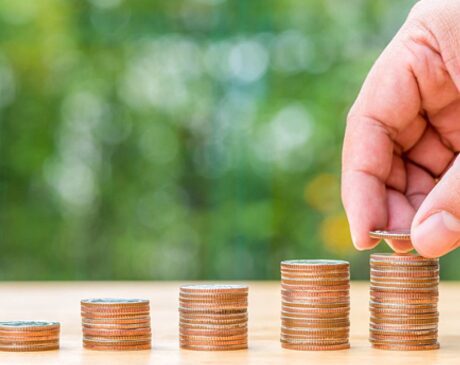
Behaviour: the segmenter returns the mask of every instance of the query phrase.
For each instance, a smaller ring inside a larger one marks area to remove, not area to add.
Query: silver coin
[[[410,234],[410,230],[408,229],[400,229],[396,230],[374,230],[369,232],[369,236],[372,238],[383,239],[404,240],[409,240],[411,239]]]
[[[148,304],[150,300],[144,299],[136,299],[114,298],[93,298],[91,299],[85,299],[81,300],[82,305],[83,304],[100,304],[107,305],[126,304]]]
[[[304,266],[315,266],[334,265],[349,265],[349,262],[343,260],[339,260],[317,259],[297,259],[295,260],[287,260],[281,261],[282,266],[283,265]]]
[[[196,285],[187,285],[181,286],[181,289],[192,290],[231,290],[236,289],[245,290],[249,289],[247,285],[229,284],[198,284]]]
[[[19,328],[40,327],[44,327],[59,326],[59,322],[37,321],[3,321],[1,322],[0,323],[0,328],[6,328],[10,329]]]

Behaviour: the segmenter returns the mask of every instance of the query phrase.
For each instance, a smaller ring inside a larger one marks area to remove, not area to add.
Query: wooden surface
[[[368,283],[352,283],[351,300],[351,350],[327,352],[304,352],[281,349],[279,341],[279,328],[280,294],[279,283],[271,282],[258,282],[250,283],[249,309],[249,350],[230,352],[200,352],[180,350],[178,346],[178,288],[181,283],[117,282],[81,283],[0,283],[0,320],[49,320],[61,322],[62,329],[61,340],[61,347],[59,351],[32,353],[12,353],[0,352],[0,364],[111,364],[246,364],[333,364],[348,365],[383,364],[387,365],[434,364],[460,364],[460,284],[452,283],[442,283],[440,290],[440,325],[439,329],[441,349],[436,351],[416,352],[394,352],[371,349],[367,340],[368,332]],[[153,347],[152,351],[128,352],[100,352],[85,350],[81,348],[81,336],[79,300],[88,297],[144,297],[151,300],[151,310],[153,337]]]

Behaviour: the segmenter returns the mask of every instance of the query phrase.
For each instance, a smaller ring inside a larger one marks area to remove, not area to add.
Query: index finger
[[[378,241],[367,236],[370,230],[387,227],[391,211],[388,200],[386,185],[392,170],[393,154],[401,152],[395,141],[404,138],[402,131],[419,119],[420,97],[417,82],[411,67],[412,54],[408,51],[403,42],[403,28],[390,43],[373,66],[348,116],[343,149],[342,168],[342,198],[349,223],[354,246],[359,249],[369,249],[376,245]],[[403,205],[393,209],[400,212],[408,207]]]

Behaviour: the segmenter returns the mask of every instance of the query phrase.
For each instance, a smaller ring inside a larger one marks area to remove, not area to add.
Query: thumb
[[[456,161],[426,198],[420,207],[414,218],[411,229],[411,236],[413,245],[419,254],[426,257],[439,257],[457,248],[460,244],[460,160],[457,156]]]

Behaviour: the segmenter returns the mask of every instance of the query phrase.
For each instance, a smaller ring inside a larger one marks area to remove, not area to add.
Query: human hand
[[[348,218],[355,247],[361,250],[376,247],[378,240],[369,238],[368,231],[375,229],[399,229],[411,227],[412,245],[422,256],[438,257],[460,246],[460,159],[456,157],[460,149],[460,0],[422,0],[414,6],[407,20],[373,66],[348,116],[343,151],[342,186],[342,198]],[[387,243],[397,252],[406,252],[412,248],[410,242],[394,240]]]

